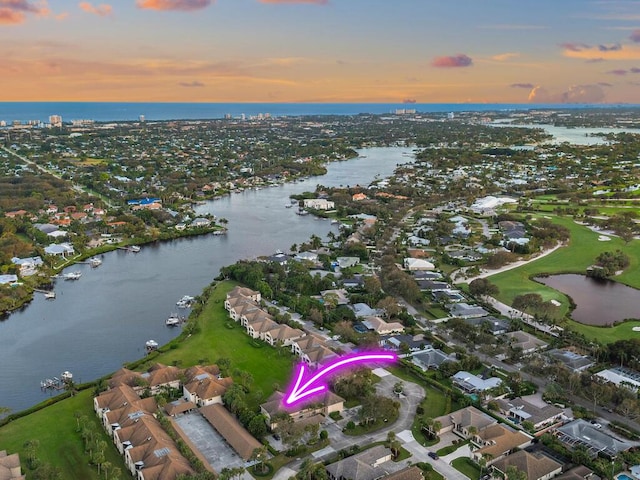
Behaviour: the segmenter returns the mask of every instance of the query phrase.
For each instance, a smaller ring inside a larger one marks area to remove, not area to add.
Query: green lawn
[[[451,463],[452,466],[470,479],[475,480],[480,477],[480,470],[476,464],[472,460],[467,457],[461,457],[454,459]]]
[[[616,341],[625,339],[638,338],[639,333],[632,330],[633,327],[640,327],[640,321],[628,321],[612,327],[602,327],[586,325],[574,321],[570,321],[569,323],[572,329],[584,335],[588,338],[593,339],[605,344],[612,343]]]
[[[32,478],[26,468],[23,444],[28,440],[39,440],[38,458],[43,462],[59,468],[64,479],[100,479],[96,467],[88,465],[89,457],[85,452],[82,439],[76,430],[77,422],[74,413],[79,412],[95,424],[95,431],[99,433],[108,446],[105,452],[106,459],[114,467],[119,467],[124,476],[127,472],[124,462],[110,439],[102,428],[93,410],[92,395],[94,389],[87,389],[74,396],[31,414],[15,420],[0,428],[0,450],[5,450],[9,453],[20,453],[23,469],[23,473],[27,473],[27,478]]]
[[[250,338],[239,324],[233,324],[233,328],[228,328],[230,318],[224,308],[224,300],[227,293],[236,285],[231,282],[222,282],[217,285],[198,320],[200,332],[177,343],[177,348],[171,348],[151,361],[170,365],[176,362],[179,367],[184,368],[200,363],[215,363],[218,358],[225,357],[231,359],[231,368],[250,372],[254,379],[252,391],[261,390],[264,398],[272,393],[274,384],[278,384],[282,388],[286,388],[292,371],[293,358],[288,351],[281,351],[268,345]],[[143,365],[140,369],[145,369],[150,365]],[[260,402],[256,398],[254,407]]]
[[[587,267],[592,264],[597,256],[602,252],[620,249],[629,256],[631,263],[624,273],[616,277],[615,280],[636,288],[640,288],[640,276],[636,274],[640,262],[640,241],[635,240],[626,245],[618,238],[612,236],[610,241],[602,242],[598,240],[598,234],[593,232],[584,226],[576,224],[571,218],[551,216],[552,220],[568,228],[571,233],[571,239],[568,246],[560,248],[551,254],[515,269],[491,276],[490,280],[500,288],[498,299],[505,303],[510,304],[517,295],[534,292],[540,294],[546,300],[555,299],[562,303],[562,314],[568,313],[569,301],[564,294],[531,280],[530,277],[542,274],[565,273],[585,273]]]

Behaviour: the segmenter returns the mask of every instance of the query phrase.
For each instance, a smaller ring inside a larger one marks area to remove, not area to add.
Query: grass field
[[[177,343],[177,348],[171,348],[154,359],[151,363],[159,362],[170,366],[176,362],[179,367],[184,368],[201,363],[215,363],[221,356],[231,360],[231,370],[238,369],[251,373],[254,379],[252,391],[262,391],[264,398],[272,393],[274,384],[284,388],[288,383],[293,364],[293,358],[288,351],[281,351],[261,342],[251,339],[240,325],[230,321],[224,306],[225,295],[237,284],[230,282],[222,282],[217,285],[198,319],[200,332]],[[255,407],[261,400],[253,398]],[[142,365],[141,369],[146,369],[149,365]]]
[[[10,453],[20,453],[23,469],[23,473],[27,472],[27,478],[32,478],[25,466],[24,443],[29,440],[38,440],[40,445],[37,451],[37,458],[60,469],[64,479],[80,479],[97,480],[103,476],[98,476],[97,468],[88,464],[89,456],[84,451],[84,445],[77,428],[76,411],[85,416],[96,425],[94,430],[100,434],[108,445],[104,455],[113,467],[119,467],[123,475],[128,474],[123,461],[112,442],[102,428],[93,410],[92,394],[94,389],[87,389],[72,397],[24,417],[15,420],[0,428],[0,450],[6,450]]]
[[[531,280],[530,277],[543,274],[564,273],[585,273],[587,267],[592,264],[597,256],[604,251],[612,251],[619,249],[626,253],[631,259],[631,263],[624,273],[616,277],[615,280],[636,288],[640,288],[640,276],[636,273],[640,262],[640,241],[634,240],[627,245],[620,239],[612,236],[610,241],[603,242],[598,240],[598,234],[581,225],[576,224],[571,218],[551,216],[553,221],[568,228],[571,233],[571,239],[568,245],[543,258],[514,269],[491,276],[490,280],[500,288],[498,299],[505,303],[510,304],[517,295],[534,292],[542,295],[545,300],[555,299],[562,303],[563,314],[568,312],[569,302],[564,294]]]
[[[451,465],[470,479],[475,480],[480,477],[480,469],[469,458],[465,457],[460,457],[455,459],[451,463]]]

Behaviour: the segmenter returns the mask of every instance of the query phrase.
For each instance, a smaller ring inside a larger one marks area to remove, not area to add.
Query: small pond
[[[572,274],[563,274],[546,277],[537,277],[535,280],[570,296],[576,306],[571,315],[572,319],[583,324],[601,326],[611,325],[629,318],[640,319],[640,290],[635,289],[619,283],[607,280],[597,280],[584,275]]]

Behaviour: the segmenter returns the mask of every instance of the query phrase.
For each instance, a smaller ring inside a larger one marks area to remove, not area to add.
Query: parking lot
[[[245,462],[226,442],[198,411],[176,417],[175,421],[190,440],[208,461],[216,472],[220,472],[223,468],[245,467]]]

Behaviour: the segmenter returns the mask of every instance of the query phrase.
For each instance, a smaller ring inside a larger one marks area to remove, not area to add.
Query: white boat
[[[89,259],[89,263],[92,268],[95,268],[101,265],[102,264],[102,260],[96,257]]]
[[[68,371],[64,371],[61,375],[61,380],[66,383],[67,382],[69,382],[73,380],[73,375],[72,373]]]
[[[137,245],[132,245],[128,247],[129,251],[134,253],[138,253],[141,249],[141,247]]]
[[[78,271],[74,271],[76,272],[71,272],[63,274],[63,278],[66,280],[78,280],[82,275],[82,273]]]
[[[170,326],[171,327],[180,325],[180,324],[182,320],[177,314],[171,314],[167,319],[165,322],[166,326]]]
[[[145,344],[146,349],[152,351],[150,350],[155,350],[157,349],[159,345],[158,344],[155,340],[148,340]]]
[[[195,297],[187,295],[184,295],[181,299],[176,302],[176,305],[180,308],[189,308],[193,305],[192,304],[195,299]]]
[[[53,291],[49,291],[45,293],[44,296],[45,299],[55,299],[56,297],[56,293]]]
[[[286,203],[285,208],[292,208],[293,206],[293,204],[287,204]]]

